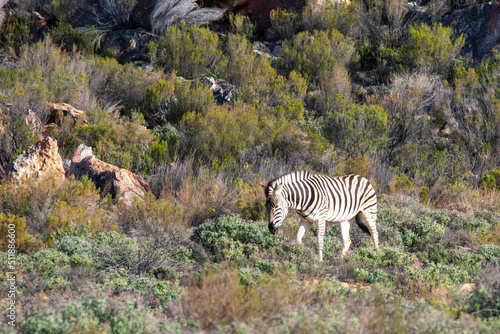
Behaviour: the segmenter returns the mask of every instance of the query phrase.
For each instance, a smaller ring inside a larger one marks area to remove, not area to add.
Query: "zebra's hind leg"
[[[340,259],[341,258],[342,260],[345,256],[350,246],[351,242],[349,230],[350,230],[350,222],[348,221],[342,221],[344,222],[340,222],[340,227],[342,239],[343,247],[343,248]]]
[[[312,224],[309,222],[303,219],[301,219],[299,228],[296,240],[298,242],[296,243],[302,244],[302,239],[304,235],[310,228]]]
[[[378,238],[378,234],[376,226],[376,217],[377,219],[376,206],[374,211],[361,210],[359,214],[361,218],[366,224],[370,232],[371,238],[373,243],[376,248],[378,248],[379,244]]]

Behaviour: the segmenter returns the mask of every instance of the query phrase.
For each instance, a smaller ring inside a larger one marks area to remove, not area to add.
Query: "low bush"
[[[486,172],[481,181],[481,184],[484,189],[489,189],[500,190],[500,168],[496,168],[498,169],[489,170]]]
[[[245,36],[246,38],[251,39],[255,37],[256,25],[250,22],[250,17],[230,12],[228,16],[229,22],[231,27],[231,31],[233,34]]]
[[[146,95],[147,90],[153,86],[156,82],[164,77],[160,70],[144,70],[135,66],[131,62],[124,65],[119,64],[116,59],[99,57],[95,57],[90,60],[88,64],[87,74],[90,88],[92,93],[97,97],[102,106],[118,107],[122,115],[132,118],[133,112],[143,112]]]
[[[29,229],[30,233],[39,235],[42,241],[46,235],[45,231],[47,219],[51,212],[54,204],[56,202],[62,186],[61,181],[48,176],[37,179],[30,179],[20,185],[9,182],[4,182],[0,183],[0,206],[2,212],[8,212],[13,215],[24,218]]]
[[[19,11],[10,10],[4,22],[0,27],[0,49],[4,49],[13,55],[18,54],[22,46],[34,40],[33,34],[30,28],[31,24],[28,16]],[[4,14],[2,9],[2,19]]]
[[[363,154],[376,148],[382,150],[381,144],[386,143],[387,139],[385,136],[388,126],[388,115],[386,111],[378,105],[360,105],[349,99],[341,95],[337,95],[332,103],[331,111],[328,111],[323,121],[323,128],[324,136],[336,145],[344,149],[353,153],[359,153]]]
[[[83,54],[93,54],[95,50],[95,41],[97,37],[97,33],[84,33],[77,30],[72,27],[71,24],[63,22],[58,22],[58,24],[52,29],[51,34],[53,40],[55,44],[59,45],[65,50],[69,52],[77,51]]]
[[[207,28],[200,27],[196,25],[189,26],[184,22],[180,24],[172,26],[167,30],[165,36],[161,37],[157,40],[151,41],[148,45],[148,49],[152,59],[155,63],[164,68],[167,73],[175,72],[180,76],[192,79],[198,78],[202,75],[215,71],[217,62],[222,57],[222,53],[219,47],[219,40],[218,36]]]
[[[307,95],[305,100],[308,107],[315,111],[315,116],[323,116],[334,107],[337,95],[341,95],[347,98],[351,97],[351,82],[347,70],[344,66],[336,65],[329,71],[319,76],[318,81],[313,87],[317,89]]]
[[[238,271],[234,268],[223,267],[218,270],[207,270],[203,272],[199,283],[195,280],[189,285],[193,288],[188,289],[188,293],[181,297],[181,303],[185,312],[195,319],[200,319],[202,328],[213,328],[215,324],[223,324],[229,320],[244,323],[248,323],[265,315],[278,315],[291,303],[298,303],[301,298],[301,289],[297,286],[290,283],[285,272],[277,274],[275,279],[264,276],[257,280],[255,284],[247,285],[241,283]]]
[[[133,204],[119,213],[118,223],[123,232],[128,233],[133,231],[136,236],[151,236],[160,231],[170,231],[175,228],[181,226],[183,221],[182,216],[183,207],[177,203],[173,202],[168,198],[164,198],[156,199],[152,194],[145,194],[144,198],[136,198]]]
[[[58,251],[54,249],[45,249],[47,250],[42,250],[33,254],[31,258],[31,262],[28,268],[28,271],[35,271],[43,278],[58,278],[61,270],[69,267],[70,263],[69,257],[65,253]]]
[[[219,262],[230,259],[241,263],[245,258],[253,255],[260,250],[269,249],[280,245],[280,240],[268,232],[265,224],[246,221],[236,216],[224,216],[215,221],[208,221],[193,230],[192,240],[202,245],[209,253],[213,254],[215,261]]]
[[[26,225],[26,219],[11,214],[7,215],[0,211],[0,249],[5,252],[13,248],[8,245],[12,245],[17,252],[27,252],[35,250],[40,247],[40,243],[34,235],[30,234],[29,229]],[[12,244],[9,240],[15,241]],[[14,234],[14,237],[9,237]]]
[[[244,102],[259,105],[261,109],[266,109],[271,113],[289,120],[302,120],[304,116],[304,112],[303,100],[306,94],[307,86],[306,82],[302,76],[295,71],[291,71],[287,78],[281,75],[273,68],[269,57],[265,55],[254,55],[252,49],[250,42],[243,36],[239,35],[230,34],[225,44],[228,60],[221,69],[221,73],[225,79],[234,84],[239,98]]]
[[[156,163],[162,163],[165,157],[157,152],[160,141],[151,131],[145,128],[145,122],[141,114],[134,114],[135,118],[131,120],[124,118],[114,117],[108,113],[103,112],[101,109],[95,109],[96,114],[95,120],[91,120],[90,124],[81,126],[77,128],[76,139],[76,143],[82,142],[93,149],[93,153],[101,160],[105,162],[131,171],[137,173],[149,170]]]
[[[271,10],[270,14],[271,24],[273,28],[278,34],[281,38],[285,39],[289,39],[295,36],[301,25],[301,19],[299,14],[293,12],[289,12],[280,8],[275,9]]]
[[[353,36],[359,23],[356,20],[355,12],[357,8],[353,3],[348,3],[343,1],[337,2],[330,2],[316,3],[309,0],[307,5],[302,12],[302,21],[304,29],[312,33],[315,30],[328,30],[335,29],[347,36]]]
[[[194,80],[190,81],[181,80],[174,75],[171,81],[167,81],[161,80],[155,83],[155,85],[147,90],[145,102],[144,114],[147,119],[159,125],[164,125],[168,123],[176,124],[182,119],[183,115],[189,112],[204,113],[215,105],[213,94],[209,86],[203,83]]]
[[[283,42],[283,48],[282,65],[287,72],[295,71],[300,74],[309,81],[317,82],[319,76],[329,72],[337,65],[346,65],[349,61],[354,51],[353,47],[345,37],[335,29],[325,31],[302,32],[297,34],[293,40]]]
[[[185,115],[181,123],[182,127],[186,133],[186,137],[187,147],[184,153],[193,152],[204,161],[212,161],[217,159],[221,162],[226,157],[237,159],[239,154],[247,148],[258,146],[266,142],[273,132],[269,120],[260,116],[258,112],[252,107],[242,104],[238,104],[233,108],[222,106],[214,107],[203,116],[194,112],[190,112]]]
[[[418,25],[410,26],[408,32],[408,42],[404,52],[407,54],[410,65],[415,66],[420,70],[447,75],[450,69],[450,61],[458,55],[465,42],[462,35],[461,35],[453,41],[451,40],[452,28],[447,27],[443,27],[441,23],[430,26],[424,23]]]
[[[38,307],[24,311],[24,321],[20,324],[20,328],[27,332],[44,332],[48,333],[67,332],[81,333],[96,332],[131,333],[157,332],[169,331],[150,319],[147,309],[142,306],[138,308],[134,306],[134,302],[131,298],[127,298],[125,302],[111,301],[107,298],[100,296],[96,296],[84,294],[82,296],[57,308],[46,308]]]

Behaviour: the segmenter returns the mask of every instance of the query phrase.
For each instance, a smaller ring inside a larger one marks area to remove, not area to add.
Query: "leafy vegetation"
[[[37,29],[32,17],[10,6],[0,31],[0,289],[8,291],[8,237],[15,228],[18,316],[15,329],[2,322],[0,332],[149,333],[213,332],[230,333],[336,332],[357,333],[406,332],[500,332],[500,217],[500,58],[494,54],[475,64],[464,51],[464,37],[439,22],[440,9],[463,6],[461,1],[434,1],[416,6],[397,0],[308,3],[301,11],[274,10],[271,15],[272,29],[282,40],[259,44],[254,42],[262,37],[247,16],[229,13],[227,25],[203,27],[222,11],[209,12],[192,1],[158,1],[150,22],[156,35],[149,34],[145,62],[120,64],[116,52],[103,51],[98,42],[106,32],[131,27],[130,15],[136,1],[99,1],[104,8],[95,29],[77,30],[69,23],[76,4],[74,0],[52,1],[54,19],[43,33]],[[369,237],[353,225],[351,232],[351,251],[340,261],[342,247],[338,225],[327,226],[323,253],[325,262],[318,262],[315,225],[304,237],[302,246],[295,243],[299,217],[290,213],[279,235],[270,235],[264,215],[261,183],[300,168],[330,175],[357,173],[368,178],[378,193],[378,228],[381,247],[374,250]],[[87,122],[63,123],[53,129],[63,159],[71,157],[78,144],[90,145],[99,159],[144,176],[153,191],[127,206],[117,205],[87,178],[62,180],[47,176],[16,183],[4,177],[15,157],[46,134],[43,125],[49,116],[46,102],[65,102],[86,112]],[[215,96],[230,91],[223,104]],[[36,114],[42,126],[27,121]],[[7,309],[7,299],[0,299],[1,309]]]

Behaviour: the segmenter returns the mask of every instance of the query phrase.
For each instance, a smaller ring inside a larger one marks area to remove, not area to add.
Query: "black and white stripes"
[[[326,223],[339,223],[343,242],[343,249],[341,257],[344,257],[351,243],[349,235],[350,221],[354,218],[359,226],[366,232],[370,234],[375,247],[378,247],[378,233],[375,225],[377,213],[377,199],[374,189],[366,179],[358,175],[350,175],[338,177],[330,177],[303,171],[296,171],[276,178],[263,187],[266,198],[266,212],[268,216],[270,233],[275,234],[281,226],[289,208],[295,209],[298,215],[302,217],[297,237],[297,242],[302,243],[302,238],[305,232],[311,227],[312,223],[316,223],[318,228],[318,243],[319,257],[321,261],[325,228]]]

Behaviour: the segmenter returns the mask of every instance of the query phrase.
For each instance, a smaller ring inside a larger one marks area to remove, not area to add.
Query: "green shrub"
[[[423,204],[428,204],[429,202],[428,196],[429,192],[429,188],[425,186],[424,186],[420,188],[419,193],[420,200],[421,200]]]
[[[145,122],[140,114],[134,114],[135,118],[131,120],[124,118],[113,119],[112,115],[105,113],[99,109],[94,110],[99,115],[99,119],[89,122],[90,124],[81,126],[77,128],[77,137],[79,141],[83,141],[87,146],[92,147],[94,155],[103,161],[119,167],[127,169],[135,173],[147,170],[152,167],[154,157],[151,151],[154,144],[159,145],[159,140],[152,133],[152,132],[144,127]]]
[[[391,268],[405,267],[415,263],[416,260],[414,256],[398,249],[386,248],[381,249],[369,249],[360,249],[348,256],[351,259],[356,260],[361,262],[368,266],[387,267]]]
[[[336,96],[341,95],[349,98],[351,95],[351,81],[347,70],[344,66],[336,65],[328,72],[324,73],[319,76],[318,81],[313,87],[318,89],[306,95],[306,103],[307,107],[315,111],[315,116],[323,116],[335,106]]]
[[[69,230],[88,227],[88,232],[93,233],[109,230],[117,228],[111,219],[111,213],[107,198],[101,199],[98,191],[95,185],[92,181],[85,177],[80,180],[75,180],[73,176],[60,188],[47,219],[44,232],[46,237],[46,244],[51,245],[55,240],[56,236]]]
[[[357,8],[353,3],[349,3],[342,1],[338,2],[327,2],[317,3],[309,2],[302,12],[302,22],[305,30],[312,32],[315,30],[328,30],[335,29],[345,35],[352,35],[359,23],[356,19],[355,13]]]
[[[388,116],[386,111],[378,105],[359,105],[341,95],[337,95],[332,107],[332,111],[327,112],[323,122],[323,129],[325,137],[335,144],[346,149],[363,153],[376,147],[385,140],[384,134],[386,133],[388,126]]]
[[[69,332],[76,333],[104,332],[109,333],[140,333],[166,330],[149,317],[147,309],[142,306],[136,307],[133,299],[128,299],[119,302],[116,300],[105,299],[99,296],[88,296],[84,294],[69,303],[61,305],[57,308],[51,307],[44,307],[38,306],[33,308],[29,308],[24,311],[24,320],[20,326],[23,332],[52,333],[65,333]]]
[[[28,17],[24,14],[20,12],[16,11],[9,11],[7,17],[3,23],[0,27],[0,49],[4,49],[8,50],[17,54],[22,46],[32,41],[33,37],[32,33],[30,30],[30,21]],[[1,14],[4,14],[3,10]]]
[[[452,28],[447,27],[443,27],[441,23],[430,26],[422,22],[420,25],[410,26],[408,33],[408,43],[405,50],[411,65],[415,66],[420,69],[429,71],[432,73],[447,74],[450,68],[450,61],[458,55],[465,42],[461,34],[455,41],[451,41]]]
[[[47,101],[68,103],[78,108],[92,107],[95,102],[91,97],[91,93],[86,72],[86,60],[80,55],[71,56],[59,48],[53,46],[52,40],[48,36],[45,40],[31,45],[24,45],[19,52],[19,57],[14,66],[7,69],[3,69],[1,74],[3,79],[0,83],[0,95],[4,96],[12,105],[10,118],[18,117],[23,119],[29,108],[45,123],[47,116]]]
[[[215,106],[213,94],[211,90],[207,85],[197,81],[184,81],[179,79],[174,75],[172,80],[168,81],[161,80],[155,83],[155,85],[147,90],[145,102],[145,115],[147,119],[156,123],[156,124],[163,125],[168,123],[177,124],[181,119],[185,113],[190,112],[204,113],[209,109]]]
[[[296,33],[299,29],[301,25],[301,19],[299,14],[287,11],[280,8],[272,9],[270,13],[271,24],[273,28],[278,34],[281,38],[286,39],[292,38]]]
[[[200,27],[196,25],[188,26],[184,21],[181,24],[172,26],[168,29],[165,35],[157,40],[151,41],[148,45],[149,52],[153,60],[165,69],[168,74],[174,71],[179,75],[191,79],[197,78],[204,74],[215,71],[217,62],[222,55],[219,46],[219,40],[218,36],[207,28]]]
[[[391,280],[391,275],[384,271],[379,269],[377,269],[370,271],[361,268],[357,268],[355,269],[356,277],[357,279],[368,283],[383,283],[387,286],[389,286],[393,285],[392,281]]]
[[[254,38],[254,33],[255,35],[256,28],[255,24],[251,23],[250,18],[246,16],[238,14],[239,13],[235,14],[231,11],[228,16],[230,25],[231,27],[231,31],[233,34],[242,35],[250,39]]]
[[[204,115],[194,113],[187,113],[182,120],[182,126],[186,132],[186,137],[188,148],[187,152],[193,152],[207,162],[217,159],[221,162],[228,158],[238,159],[239,154],[247,148],[255,147],[265,142],[273,132],[268,121],[260,116],[253,108],[240,104],[231,109],[222,105],[212,109]]]
[[[397,208],[392,208],[388,211],[380,211],[378,220],[379,219],[385,223],[397,228],[401,236],[404,245],[417,250],[423,250],[427,244],[431,244],[437,241],[446,232],[446,228],[439,222],[434,220],[430,212],[422,209],[415,210],[415,206],[395,209]]]
[[[72,27],[71,24],[63,22],[59,22],[56,26],[52,28],[51,35],[54,42],[55,43],[62,46],[65,50],[69,52],[74,51],[74,47],[78,51],[85,54],[93,54],[95,50],[94,40],[97,38],[97,33],[84,33],[77,30]]]
[[[492,244],[487,244],[482,246],[477,250],[477,254],[482,255],[485,259],[488,262],[499,263],[500,261],[500,247],[496,245]]]
[[[309,165],[315,169],[320,170],[334,164],[338,163],[338,157],[331,144],[324,138],[322,134],[310,127],[306,126],[304,130],[298,129],[288,122],[278,122],[274,124],[275,132],[274,138],[272,142],[271,153],[276,157],[284,160],[289,164],[297,166],[304,165]]]
[[[37,271],[42,278],[57,278],[60,272],[60,270],[70,266],[70,261],[69,256],[64,253],[54,249],[45,249],[47,250],[42,250],[35,253],[32,256],[30,265],[28,269],[30,271]]]
[[[486,172],[481,181],[481,184],[484,189],[491,189],[500,190],[500,166],[499,168],[486,171]]]
[[[50,3],[50,9],[54,15],[57,20],[63,22],[69,22],[74,14],[77,6],[77,0],[52,0]]]
[[[139,245],[137,243],[136,239],[126,236],[116,232],[111,232],[107,233],[99,233],[93,242],[93,252],[92,257],[94,260],[94,266],[98,269],[104,270],[109,269],[118,269],[122,268],[126,270],[131,270],[138,262]]]
[[[226,46],[228,57],[228,62],[221,70],[223,77],[233,84],[234,84],[240,98],[245,102],[261,105],[262,109],[268,107],[270,111],[289,120],[302,120],[304,115],[303,98],[305,97],[307,86],[305,81],[301,75],[293,71],[288,75],[288,79],[278,74],[276,70],[271,66],[270,60],[266,55],[258,56],[254,55],[249,41],[244,36],[230,34],[226,42]]]
[[[55,249],[66,254],[69,258],[69,262],[71,266],[80,266],[91,267],[94,265],[94,261],[92,257],[92,242],[86,239],[81,237],[68,235],[64,235],[53,243],[52,246]]]
[[[412,187],[412,183],[409,178],[405,175],[401,174],[396,177],[393,180],[391,187],[395,192],[406,191],[410,191]]]
[[[283,42],[283,54],[281,64],[288,72],[295,71],[299,73],[308,80],[317,81],[319,76],[330,71],[337,65],[345,65],[349,62],[354,50],[353,46],[349,42],[344,36],[335,29],[325,31],[302,32],[296,35],[292,41],[287,41]]]
[[[171,288],[171,284],[169,282],[163,281],[156,281],[151,288],[151,289],[156,298],[160,301],[161,305],[165,305],[169,302],[178,298],[179,296],[179,292]]]
[[[246,221],[236,216],[224,216],[215,221],[209,220],[193,230],[191,238],[194,241],[201,244],[205,249],[213,255],[216,261],[221,261],[225,259],[233,259],[240,262],[244,257],[251,256],[259,250],[269,249],[280,245],[280,240],[269,233],[265,224]]]
[[[36,236],[33,236],[29,231],[29,229],[26,225],[26,221],[25,219],[12,214],[7,215],[0,211],[0,249],[7,253],[10,249],[14,249],[18,252],[26,252],[34,250],[40,246],[38,241],[36,240]],[[14,240],[13,247],[8,247],[11,245],[10,240]],[[14,235],[13,239],[10,237]]]
[[[98,97],[103,106],[110,106],[120,110],[121,114],[131,118],[134,112],[143,112],[145,100],[147,90],[153,86],[157,81],[163,78],[163,74],[158,71],[152,70],[144,70],[130,62],[121,66],[116,59],[99,57],[95,57],[90,60],[88,65],[89,69],[87,74],[90,87],[93,94]]]

